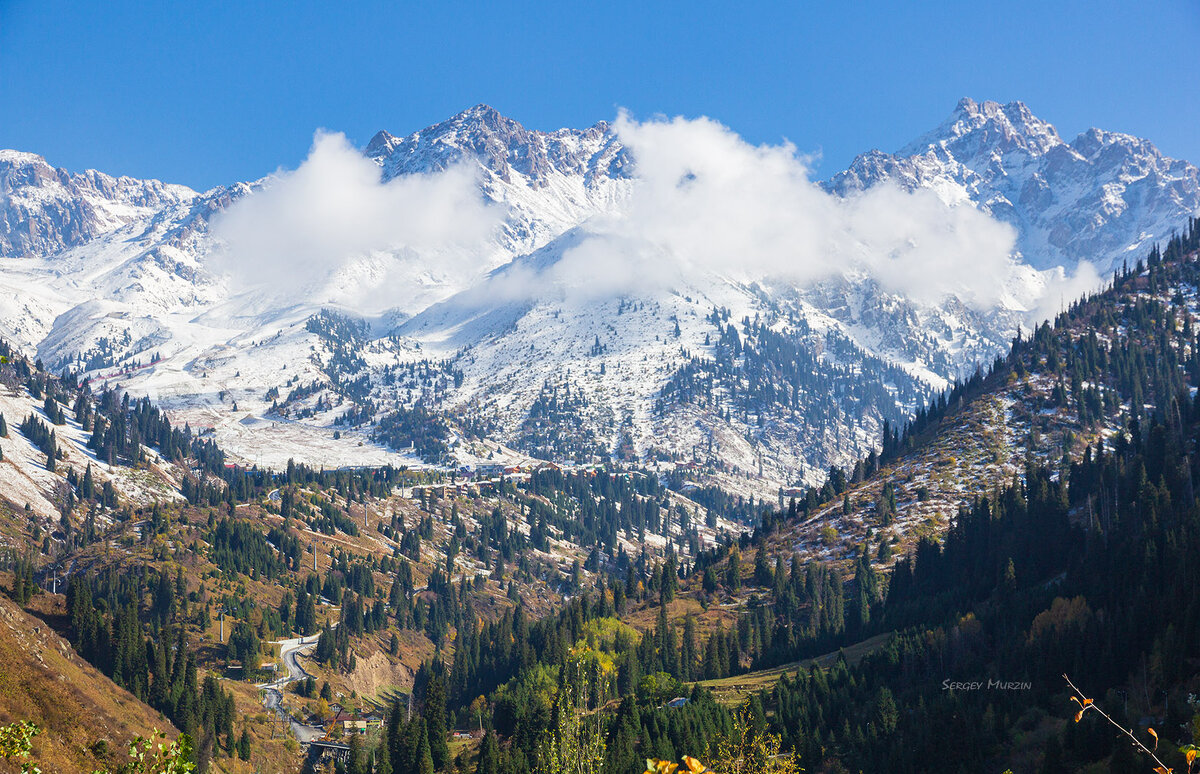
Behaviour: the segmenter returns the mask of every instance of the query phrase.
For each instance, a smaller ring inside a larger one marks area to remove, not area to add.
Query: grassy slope
[[[0,724],[22,719],[34,722],[45,730],[34,741],[34,759],[45,772],[90,772],[109,763],[109,759],[95,754],[96,744],[103,741],[115,761],[133,736],[149,734],[155,727],[173,736],[178,733],[165,718],[114,683],[77,655],[66,641],[53,632],[44,622],[21,609],[6,597],[0,596],[0,680]]]
[[[769,689],[786,673],[792,673],[815,666],[824,669],[834,664],[839,657],[844,656],[849,664],[854,665],[865,656],[883,647],[892,636],[892,632],[880,634],[845,648],[816,657],[775,667],[726,678],[702,681],[699,684],[712,690],[717,700],[730,706],[735,706],[741,703],[748,695],[764,689]]]

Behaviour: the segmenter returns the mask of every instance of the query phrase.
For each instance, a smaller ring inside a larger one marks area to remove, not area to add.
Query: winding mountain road
[[[325,732],[323,728],[317,728],[300,723],[282,707],[283,692],[287,685],[310,676],[298,662],[297,657],[301,652],[309,651],[316,646],[319,635],[283,640],[273,643],[280,645],[280,659],[287,673],[268,683],[259,685],[264,691],[263,703],[265,708],[273,711],[282,719],[289,721],[294,737],[303,744],[324,736]]]

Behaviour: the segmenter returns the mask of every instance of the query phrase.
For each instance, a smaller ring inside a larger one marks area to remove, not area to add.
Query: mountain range
[[[198,192],[179,185],[59,170],[33,154],[0,150],[0,334],[56,370],[71,367],[100,384],[146,395],[247,462],[280,467],[293,457],[328,466],[416,461],[414,456],[466,463],[538,457],[573,463],[635,458],[643,463],[702,465],[728,488],[764,492],[792,483],[821,481],[830,465],[849,463],[877,441],[884,422],[902,423],[933,393],[1001,354],[1016,331],[1036,317],[1033,299],[1056,280],[1090,266],[1100,278],[1138,256],[1200,209],[1200,173],[1193,164],[1164,157],[1148,140],[1091,128],[1069,143],[1025,106],[963,99],[946,122],[893,154],[871,150],[818,186],[835,201],[851,202],[884,187],[930,192],[949,208],[970,207],[1014,229],[1012,285],[986,305],[967,297],[906,292],[860,266],[801,282],[766,271],[704,266],[664,281],[586,294],[562,285],[564,259],[574,260],[601,221],[621,216],[639,189],[638,161],[615,124],[602,122],[584,130],[532,131],[483,104],[405,138],[380,131],[360,153],[378,167],[380,183],[428,178],[450,169],[467,169],[499,225],[464,261],[407,249],[346,256],[331,272],[287,293],[240,284],[221,269],[221,216],[276,183],[276,177]],[[433,416],[435,449],[427,447],[412,409],[419,405]],[[365,288],[387,287],[386,303],[360,303]]]

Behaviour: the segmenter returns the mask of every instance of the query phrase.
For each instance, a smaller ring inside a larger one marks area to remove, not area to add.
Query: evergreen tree
[[[500,752],[494,732],[489,730],[484,736],[481,742],[476,769],[476,774],[500,774]]]
[[[422,715],[427,735],[427,746],[435,769],[442,769],[450,759],[447,737],[448,727],[446,716],[446,695],[444,683],[440,677],[433,677],[426,686],[423,700]]]

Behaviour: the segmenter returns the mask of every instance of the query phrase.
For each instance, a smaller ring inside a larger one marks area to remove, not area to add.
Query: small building
[[[326,740],[315,740],[309,743],[309,750],[310,754],[314,755],[319,759],[330,759],[339,761],[345,764],[349,759],[350,749],[348,745]]]
[[[685,697],[677,697],[670,700],[667,704],[668,707],[673,708],[679,708],[684,706],[689,703],[689,698]]]

